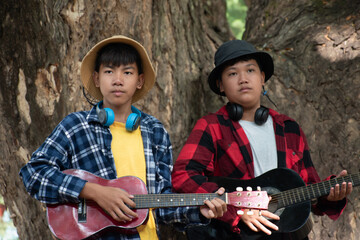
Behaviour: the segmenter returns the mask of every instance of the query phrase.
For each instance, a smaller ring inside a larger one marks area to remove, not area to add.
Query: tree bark
[[[116,34],[124,34],[141,42],[148,51],[157,73],[157,82],[146,98],[135,104],[142,110],[160,119],[168,130],[173,143],[175,159],[197,119],[208,112],[215,112],[226,100],[211,93],[207,83],[207,77],[213,66],[213,55],[218,46],[232,37],[225,16],[225,1],[184,0],[128,1],[98,1],[6,0],[0,6],[0,77],[0,100],[4,103],[0,107],[0,191],[11,214],[21,239],[52,239],[46,222],[44,206],[27,194],[18,175],[19,170],[30,158],[32,152],[42,143],[52,130],[68,113],[91,108],[82,95],[79,73],[81,59],[96,42]],[[298,120],[307,135],[313,159],[321,177],[338,172],[343,168],[353,172],[359,171],[359,95],[359,30],[360,26],[359,7],[354,1],[279,1],[270,0],[266,1],[249,1],[249,7],[245,38],[260,48],[267,50],[275,59],[275,74],[267,85],[271,98],[280,106],[278,110]],[[342,217],[334,223],[325,217],[315,217],[316,224],[311,234],[311,239],[359,239],[359,222],[356,212],[360,209],[359,192],[356,188]],[[184,235],[177,233],[172,228],[161,228],[164,239],[185,239]],[[271,106],[265,98],[265,105]]]
[[[360,6],[358,1],[347,0],[313,1],[302,0],[292,1],[270,1],[247,1],[249,7],[244,35],[244,39],[269,52],[275,60],[275,74],[266,85],[270,96],[277,105],[280,112],[287,114],[298,121],[306,134],[313,161],[322,179],[331,174],[338,174],[343,168],[352,173],[359,173],[360,113],[359,101],[360,79]],[[359,189],[355,188],[350,198],[344,213],[337,221],[333,221],[326,217],[315,217],[315,225],[310,235],[311,239],[360,239],[359,222],[358,214],[360,207]],[[267,99],[263,99],[266,106],[274,107]]]
[[[21,180],[18,175],[19,170],[30,158],[32,152],[38,148],[56,125],[69,113],[91,108],[82,95],[79,71],[81,60],[88,50],[97,42],[113,35],[122,34],[134,38],[145,46],[153,62],[157,75],[157,82],[146,98],[135,104],[142,110],[160,119],[168,130],[172,139],[175,159],[196,120],[210,109],[216,110],[214,103],[220,104],[223,100],[211,94],[207,86],[206,76],[211,71],[214,51],[224,41],[230,38],[230,33],[225,16],[225,1],[171,0],[143,1],[139,0],[129,1],[85,1],[81,0],[75,1],[31,0],[27,1],[9,0],[1,3],[0,10],[1,26],[0,30],[1,82],[0,100],[4,103],[0,107],[0,133],[1,143],[0,180],[0,194],[4,196],[5,204],[9,208],[20,239],[51,239],[51,234],[47,225],[45,214],[45,206],[32,198],[26,193]],[[166,239],[184,239],[184,234],[175,233],[173,229],[163,228],[162,232]]]

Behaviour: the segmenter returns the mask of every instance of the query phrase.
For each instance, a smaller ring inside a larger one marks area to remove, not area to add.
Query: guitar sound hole
[[[268,186],[269,187],[263,187],[262,190],[264,190],[269,194],[267,195],[272,196],[272,198],[270,202],[269,201],[268,210],[269,211],[279,216],[281,216],[281,215],[285,209],[286,208],[278,208],[278,202],[275,198],[275,194],[280,193],[280,191],[276,188]]]

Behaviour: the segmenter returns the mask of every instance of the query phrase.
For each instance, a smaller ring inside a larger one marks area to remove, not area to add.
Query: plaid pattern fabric
[[[100,124],[94,107],[89,111],[76,112],[69,115],[57,126],[45,141],[32,155],[31,160],[19,171],[28,193],[43,203],[79,202],[78,197],[86,182],[80,178],[62,173],[64,169],[82,169],[106,179],[115,179],[117,175],[111,148],[112,137],[109,128]],[[142,112],[140,127],[143,141],[147,172],[147,186],[149,194],[171,193],[172,148],[168,133],[163,126],[156,118]],[[156,209],[156,220],[160,223],[176,223],[193,224],[208,223],[208,221],[200,217],[199,208],[193,207],[181,207],[177,208],[166,208]],[[102,239],[139,239],[139,234],[113,237],[111,233]]]
[[[180,153],[175,163],[172,179],[173,187],[176,192],[215,192],[218,188],[217,184],[207,181],[207,176],[222,176],[246,180],[254,177],[254,171],[253,158],[250,144],[243,129],[238,122],[231,121],[224,105],[217,113],[208,115],[198,120]],[[278,161],[278,167],[286,167],[296,171],[307,184],[319,182],[320,179],[313,165],[304,133],[296,122],[290,118],[275,111],[270,108],[270,114],[273,119],[277,149]],[[337,218],[345,205],[341,203],[341,207],[334,210],[326,207],[327,205],[323,203],[322,208],[314,205],[314,211],[321,215],[325,213],[332,218]],[[230,207],[228,211],[222,219],[235,227],[239,219],[235,211]]]

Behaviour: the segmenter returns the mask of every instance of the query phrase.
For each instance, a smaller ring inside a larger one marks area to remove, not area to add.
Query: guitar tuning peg
[[[257,191],[261,191],[261,187],[259,186],[257,186]]]
[[[236,191],[243,191],[243,188],[242,187],[238,187],[237,186]]]
[[[252,216],[250,215],[254,215],[254,212],[250,210],[247,212],[247,215]]]
[[[244,213],[244,211],[240,210],[238,210],[237,213],[239,215],[243,215]]]
[[[248,190],[246,191],[252,191],[252,188],[250,187],[245,188]]]

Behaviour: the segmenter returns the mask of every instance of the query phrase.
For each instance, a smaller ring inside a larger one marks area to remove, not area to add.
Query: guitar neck
[[[192,194],[154,194],[134,195],[134,201],[136,204],[136,209],[151,208],[173,207],[190,206],[199,206],[204,205],[204,200],[211,200],[216,197],[221,199],[227,203],[227,193],[220,196],[215,193],[200,193]]]
[[[360,186],[360,173],[355,173],[357,174],[352,174],[341,177],[334,178],[326,181],[313,184],[285,191],[272,195],[272,200],[278,202],[278,206],[279,208],[288,206],[304,202],[313,199],[330,194],[330,189],[337,184],[341,185],[344,182],[352,182],[353,187]]]

